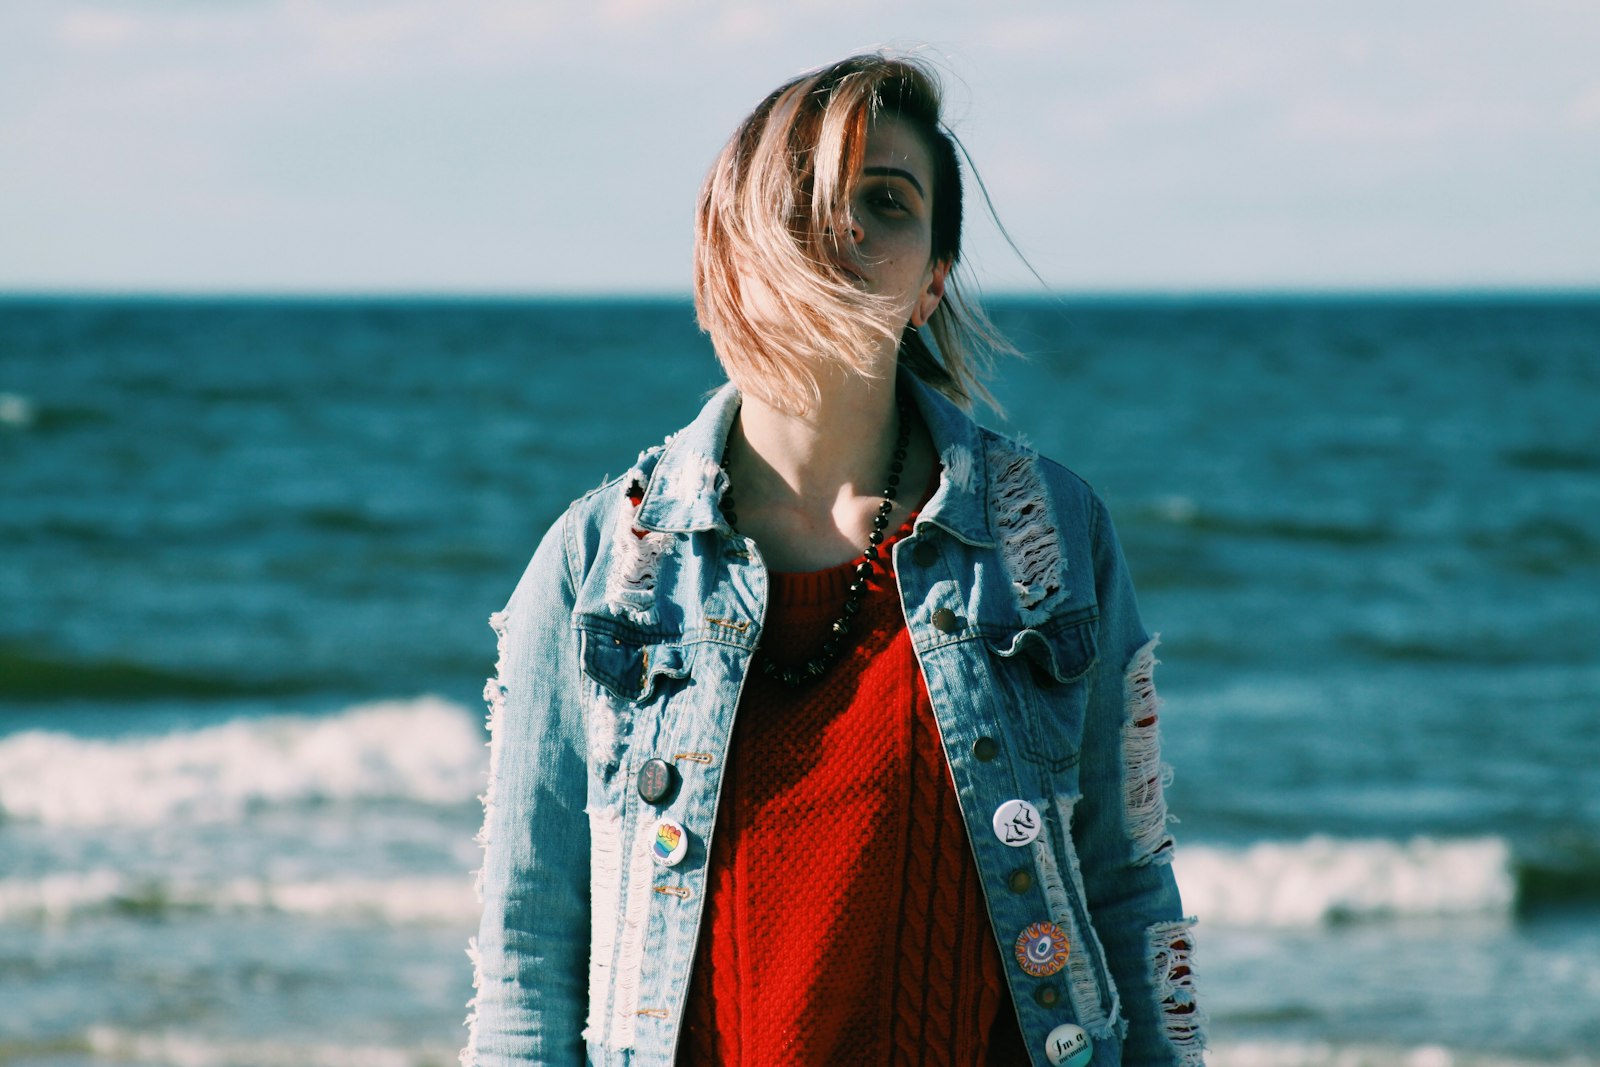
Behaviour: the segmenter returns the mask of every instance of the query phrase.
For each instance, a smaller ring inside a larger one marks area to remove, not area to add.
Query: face
[[[882,113],[870,126],[866,138],[862,173],[851,205],[852,225],[840,248],[840,267],[858,279],[861,286],[872,293],[892,297],[912,325],[921,326],[938,306],[949,265],[932,261],[932,206],[934,165],[931,154],[915,127],[895,116]]]

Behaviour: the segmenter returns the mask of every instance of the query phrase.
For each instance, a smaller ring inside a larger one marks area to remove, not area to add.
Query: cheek
[[[897,276],[904,276],[908,281],[913,281],[924,272],[931,260],[931,242],[925,234],[912,233],[902,235],[884,248],[886,264],[892,267]]]
[[[928,263],[932,257],[932,243],[931,236],[925,228],[919,227],[909,230],[901,235],[896,247],[896,257],[920,264]]]

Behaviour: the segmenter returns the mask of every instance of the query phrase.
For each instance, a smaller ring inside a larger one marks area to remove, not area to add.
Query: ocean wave
[[[72,661],[20,648],[0,646],[0,698],[33,701],[109,698],[119,702],[165,698],[281,696],[312,691],[326,685],[326,679],[311,678],[243,679],[225,672],[183,672],[124,660]]]
[[[1426,636],[1391,637],[1367,633],[1339,635],[1338,642],[1340,647],[1356,655],[1382,661],[1405,663],[1436,664],[1457,662],[1480,663],[1486,659],[1485,639],[1445,635],[1432,637]]]
[[[24,395],[12,392],[0,392],[0,426],[7,426],[20,429],[25,428],[33,423],[35,416],[35,409],[31,400]]]
[[[423,1048],[302,1042],[218,1037],[172,1030],[149,1033],[99,1025],[88,1030],[83,1043],[96,1058],[180,1067],[454,1067],[458,1051],[452,1047]]]
[[[1236,851],[1186,845],[1174,863],[1187,910],[1209,924],[1239,928],[1308,928],[1359,921],[1476,917],[1507,918],[1523,893],[1520,885],[1526,872],[1513,870],[1506,844],[1498,839],[1459,841],[1336,841],[1317,838],[1290,844],[1260,844]],[[315,918],[407,924],[471,925],[477,919],[478,905],[467,874],[280,878],[256,875],[225,878],[155,875],[100,868],[0,879],[0,921],[62,921],[90,915],[173,916],[189,913],[280,913]]]
[[[453,1047],[425,1048],[303,1042],[248,1040],[169,1030],[142,1032],[117,1027],[93,1026],[73,1045],[100,1058],[181,1067],[453,1067],[457,1053]],[[1301,1040],[1216,1042],[1206,1056],[1211,1067],[1600,1067],[1600,1059],[1573,1053],[1552,1060],[1482,1050],[1468,1050],[1433,1044],[1411,1046]],[[40,1051],[64,1052],[62,1041]]]
[[[40,406],[34,399],[24,394],[8,391],[0,391],[0,430],[27,431],[46,431],[107,422],[112,420],[105,411],[92,407],[61,405]]]
[[[1442,1045],[1422,1045],[1410,1047],[1306,1041],[1215,1043],[1208,1051],[1207,1061],[1210,1067],[1600,1067],[1600,1060],[1577,1056],[1565,1056],[1554,1060],[1529,1058],[1489,1051],[1453,1049]]]
[[[1517,899],[1517,881],[1509,844],[1500,838],[1442,840],[1420,837],[1404,842],[1387,840],[1344,840],[1317,835],[1301,841],[1260,843],[1236,850],[1192,845],[1180,848],[1173,863],[1187,910],[1212,923],[1249,927],[1315,926],[1349,921],[1478,915],[1510,915]]]
[[[1344,922],[1388,919],[1510,915],[1517,893],[1508,846],[1499,839],[1448,841],[1342,841],[1314,838],[1294,843],[1264,843],[1237,850],[1185,846],[1173,863],[1187,910],[1209,924],[1239,927],[1314,927]],[[189,913],[274,912],[308,917],[407,924],[430,923],[471,925],[479,909],[467,875],[342,876],[298,878],[255,876],[220,879],[152,876],[104,868],[0,879],[0,921],[62,921],[93,914],[166,915]]]
[[[183,913],[276,913],[316,919],[381,922],[387,925],[443,924],[470,927],[478,919],[479,909],[470,874],[389,878],[338,878],[275,881],[264,878],[239,878],[210,882],[140,878],[105,868],[92,871],[50,874],[39,878],[0,878],[0,922],[41,921],[56,923],[91,915],[171,916]]]
[[[1235,515],[1205,510],[1191,496],[1171,495],[1148,502],[1135,512],[1139,517],[1163,523],[1185,527],[1203,533],[1281,541],[1319,543],[1346,546],[1366,546],[1387,543],[1395,538],[1394,531],[1380,523],[1344,521],[1297,516]]]
[[[49,731],[31,730],[0,739],[0,818],[63,826],[153,825],[171,821],[226,822],[262,806],[391,800],[446,806],[467,803],[483,788],[487,761],[483,734],[475,716],[461,705],[432,697],[355,706],[328,717],[281,715],[248,719],[163,736],[100,740]]]
[[[1600,559],[1600,538],[1591,525],[1560,513],[1544,512],[1529,516],[1508,527],[1473,531],[1464,538],[1465,543],[1476,550],[1497,555],[1509,566],[1525,573],[1538,574],[1559,574],[1573,568],[1591,565]]]
[[[1550,444],[1537,444],[1501,450],[1501,457],[1508,466],[1529,471],[1563,473],[1585,473],[1600,470],[1600,455],[1590,448],[1576,447],[1566,447]]]
[[[309,527],[323,532],[369,534],[391,534],[406,530],[409,524],[395,518],[385,518],[359,508],[346,506],[320,506],[306,508],[295,517]]]

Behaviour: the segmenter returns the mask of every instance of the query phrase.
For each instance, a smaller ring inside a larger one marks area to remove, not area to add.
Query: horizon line
[[[364,289],[356,288],[301,289],[270,287],[229,289],[45,287],[33,288],[0,288],[0,301],[126,300],[160,302],[279,302],[558,303],[691,303],[694,295],[688,290],[621,289],[615,290],[522,290],[397,288]],[[1125,301],[1279,299],[1321,299],[1600,298],[1600,283],[1580,284],[1494,284],[1275,286],[1171,286],[996,290],[980,292],[978,302]]]

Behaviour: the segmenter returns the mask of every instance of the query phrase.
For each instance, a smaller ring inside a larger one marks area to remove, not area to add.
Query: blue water
[[[451,1063],[468,990],[475,832],[485,764],[479,692],[494,656],[485,616],[502,604],[541,532],[562,507],[689,419],[720,376],[687,302],[9,300],[0,300],[0,1065]],[[1218,1064],[1599,1062],[1600,1014],[1600,534],[1600,296],[1004,301],[993,310],[1029,358],[1005,363],[994,387],[1010,418],[985,417],[1090,479],[1113,509],[1160,653],[1180,881],[1195,912]]]

